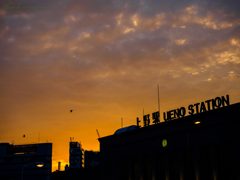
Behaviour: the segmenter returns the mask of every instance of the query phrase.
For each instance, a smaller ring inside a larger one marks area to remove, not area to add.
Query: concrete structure
[[[100,144],[100,166],[93,168],[85,168],[77,170],[55,173],[52,177],[57,180],[71,178],[69,179],[94,180],[185,180],[240,180],[240,154],[239,138],[240,118],[239,114],[240,108],[240,103],[223,107],[192,115],[140,128],[133,126],[117,130],[114,134],[106,137],[99,138]]]
[[[0,179],[3,180],[10,180],[21,179],[23,166],[24,167],[25,166],[23,173],[23,175],[24,179],[29,180],[50,180],[51,171],[52,165],[52,143],[30,144],[19,145],[15,145],[7,143],[0,143]],[[36,166],[35,162],[43,162],[44,166],[40,168]]]
[[[69,145],[70,146],[69,149],[69,165],[70,163],[69,168],[72,169],[83,168],[84,162],[84,149],[83,149],[81,144],[78,142],[70,142]]]
[[[190,115],[185,117],[161,123],[127,131],[118,130],[119,133],[105,137],[99,138],[101,155],[100,159],[101,179],[108,180],[198,180],[240,180],[240,175],[239,171],[240,167],[240,153],[239,139],[240,117],[239,113],[240,107],[240,103],[235,104],[197,114]]]

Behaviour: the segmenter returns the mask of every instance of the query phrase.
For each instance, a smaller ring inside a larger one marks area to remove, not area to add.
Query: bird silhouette
[[[70,110],[71,113],[73,110]]]
[[[22,136],[25,137],[25,134]]]

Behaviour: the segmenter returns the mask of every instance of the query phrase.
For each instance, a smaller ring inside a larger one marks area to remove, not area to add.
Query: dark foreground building
[[[51,171],[52,165],[52,143],[31,144],[19,145],[14,145],[7,143],[0,143],[0,179],[3,180],[19,180],[22,178],[22,174],[23,176],[24,180],[50,180]],[[44,163],[43,167],[37,167],[38,162]]]
[[[64,177],[69,177],[84,180],[240,180],[240,154],[239,138],[240,118],[240,103],[230,105],[225,105],[225,107],[221,107],[206,111],[203,105],[200,106],[205,112],[194,114],[180,118],[140,128],[136,126],[131,126],[117,130],[115,134],[105,137],[99,138],[100,144],[100,164],[99,168],[91,169],[84,169],[72,172],[70,171],[55,175],[56,179],[64,179]],[[175,115],[170,110],[168,114],[169,119]],[[157,117],[156,113],[153,117]]]
[[[100,157],[101,175],[101,179],[108,180],[198,180],[240,180],[240,175],[239,171],[240,167],[240,152],[239,139],[240,135],[239,131],[240,125],[240,103],[205,112],[145,127],[127,131],[119,130],[113,135],[105,137],[99,139],[101,155]]]

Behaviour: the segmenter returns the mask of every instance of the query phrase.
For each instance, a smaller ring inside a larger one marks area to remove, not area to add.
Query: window
[[[169,155],[169,180],[179,180],[180,178],[179,169],[178,156],[178,152],[176,151],[172,152],[170,152]]]
[[[193,150],[191,148],[190,150],[186,150],[184,153],[184,179],[189,180],[195,180],[196,178],[195,173],[194,158]]]
[[[139,164],[139,158],[137,157],[135,158],[133,158],[133,180],[140,180],[140,164],[139,166],[140,162]]]
[[[165,173],[164,158],[164,154],[162,153],[160,154],[158,154],[157,157],[157,161],[156,168],[157,170],[156,175],[156,179],[159,180],[165,180]]]
[[[216,149],[217,157],[217,161],[218,175],[218,179],[221,180],[230,179],[233,177],[230,177],[232,173],[231,174],[230,161],[229,152],[229,148],[227,143],[223,143],[225,144],[221,144],[217,145]]]
[[[206,147],[201,147],[199,150],[200,166],[200,180],[213,180],[213,173],[211,159],[211,153],[210,149],[211,150],[209,146],[204,146]]]
[[[147,156],[145,157],[144,158],[144,180],[152,180],[152,173],[151,170],[152,172],[151,165],[151,156]]]
[[[126,158],[122,159],[120,161],[120,179],[123,180],[128,180],[129,178],[128,163],[128,159]]]

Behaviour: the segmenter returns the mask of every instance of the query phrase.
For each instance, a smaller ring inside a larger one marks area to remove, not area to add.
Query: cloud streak
[[[1,1],[0,8],[0,86],[1,96],[0,107],[1,129],[0,140],[11,142],[12,138],[21,143],[27,143],[17,137],[29,128],[33,129],[28,133],[43,132],[48,140],[57,143],[56,147],[61,147],[65,150],[54,150],[54,162],[59,158],[64,162],[68,162],[68,142],[61,146],[59,137],[67,141],[66,137],[76,136],[86,149],[94,148],[98,150],[98,144],[95,140],[95,129],[98,128],[103,136],[111,134],[121,126],[118,122],[124,115],[125,125],[135,124],[135,118],[142,115],[142,107],[148,114],[157,110],[156,93],[157,84],[160,84],[162,111],[168,110],[218,96],[230,94],[231,103],[239,102],[240,76],[240,13],[236,7],[240,7],[238,2],[220,1],[157,1],[153,0],[147,1],[119,1],[115,0],[107,1],[61,1],[57,3],[46,1],[24,1],[20,2],[26,6],[44,6],[48,9],[21,9],[16,12],[3,8],[10,1]],[[74,113],[69,116],[69,109],[74,109]],[[17,5],[18,1],[12,1],[12,5]],[[87,133],[92,134],[86,138]],[[56,139],[56,133],[60,135]]]

